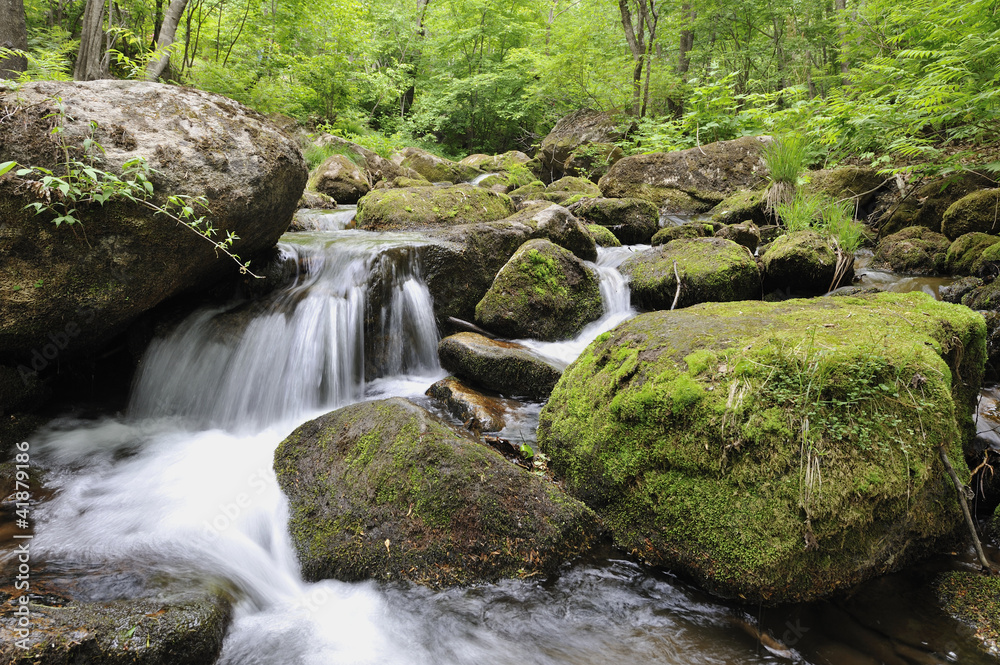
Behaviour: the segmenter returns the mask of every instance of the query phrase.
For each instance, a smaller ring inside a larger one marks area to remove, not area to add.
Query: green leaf
[[[13,169],[13,168],[17,166],[17,161],[8,161],[6,162],[0,163],[0,177]]]

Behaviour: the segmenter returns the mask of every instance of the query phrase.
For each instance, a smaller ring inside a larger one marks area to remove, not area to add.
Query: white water
[[[477,186],[484,180],[489,177],[495,175],[499,175],[495,173],[484,173],[477,176],[470,181],[470,185]]]
[[[311,209],[304,209],[297,212],[295,216],[297,222],[304,230],[328,232],[344,230],[354,221],[357,211],[357,205],[339,205],[335,210]]]

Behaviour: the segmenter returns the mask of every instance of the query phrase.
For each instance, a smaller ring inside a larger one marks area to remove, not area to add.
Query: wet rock
[[[508,338],[530,338],[551,341],[573,338],[587,324],[603,316],[603,307],[597,274],[570,252],[545,239],[536,239],[525,242],[500,270],[483,299],[476,305],[476,323],[486,329]]]
[[[755,251],[760,241],[760,232],[756,225],[751,221],[747,221],[741,223],[728,225],[718,230],[714,235],[717,237],[730,240],[749,249],[751,253]]]
[[[938,302],[921,293],[788,301],[776,304],[749,301],[699,305],[682,311],[645,313],[601,336],[566,370],[540,415],[539,445],[570,492],[594,508],[607,523],[618,545],[651,564],[693,577],[711,591],[756,605],[812,600],[900,567],[931,553],[963,524],[953,485],[939,462],[937,446],[944,441],[952,460],[962,460],[963,445],[974,437],[972,416],[982,377],[985,347],[983,318],[965,308]],[[906,426],[921,421],[924,430]]]
[[[983,280],[976,277],[963,277],[948,285],[941,287],[939,293],[942,301],[956,304],[961,303],[965,295],[971,292],[975,289],[983,285]]]
[[[447,377],[432,385],[425,394],[442,403],[449,413],[464,423],[468,423],[468,428],[484,432],[500,432],[506,425],[505,414],[520,403],[501,398],[488,396],[465,385],[455,377]]]
[[[713,236],[718,229],[714,224],[705,222],[691,222],[674,226],[668,226],[661,229],[654,234],[650,241],[651,246],[664,245],[674,240],[699,238]]]
[[[594,238],[596,245],[603,247],[620,247],[621,243],[615,235],[606,227],[595,224],[586,225],[587,232]]]
[[[764,271],[764,292],[780,291],[800,295],[822,295],[836,287],[837,255],[833,245],[824,237],[813,231],[798,231],[781,236],[771,244],[761,258]],[[848,286],[853,278],[853,257],[850,257],[850,264],[842,274],[839,284]]]
[[[573,152],[582,146],[593,143],[606,144],[619,140],[622,135],[617,118],[611,114],[587,109],[581,109],[559,120],[550,132],[542,141],[538,157],[541,161],[544,179],[548,182],[559,179],[565,175],[566,164]]]
[[[752,189],[763,184],[766,169],[760,157],[760,147],[767,137],[745,137],[735,140],[712,143],[701,147],[666,153],[652,153],[627,157],[616,163],[602,179],[599,184],[604,196],[615,198],[633,197],[649,200],[668,212],[694,213],[707,211],[740,189]]]
[[[491,582],[502,578],[554,573],[560,565],[587,550],[600,531],[592,511],[567,496],[553,483],[513,465],[463,431],[448,424],[407,400],[397,398],[348,406],[301,425],[276,449],[274,465],[278,480],[290,503],[289,529],[306,579],[406,580],[434,587]]]
[[[983,233],[968,233],[956,239],[949,247],[946,253],[946,271],[953,275],[972,275],[983,253],[987,248],[1000,242],[1000,236],[991,235]]]
[[[674,269],[675,261],[681,285],[676,307],[686,307],[703,302],[757,299],[760,295],[760,273],[756,262],[745,248],[728,240],[717,238],[697,238],[672,241],[661,247],[635,254],[620,265],[620,271],[629,279],[633,304],[648,310],[670,309],[677,292],[677,279]]]
[[[653,236],[659,229],[659,212],[655,205],[647,201],[639,199],[622,199],[594,198],[581,201],[570,208],[573,214],[588,223],[601,225],[609,229],[622,244],[648,244]]]
[[[968,194],[978,190],[997,187],[996,182],[986,177],[971,173],[964,173],[960,175],[931,180],[918,187],[907,196],[891,207],[876,224],[883,235],[891,234],[910,226],[924,226],[941,233],[944,214],[951,205]]]
[[[411,169],[432,183],[443,182],[449,182],[456,184],[468,182],[482,173],[478,168],[442,158],[415,147],[408,147],[392,156],[391,161],[398,166]]]
[[[334,154],[329,157],[318,167],[310,178],[307,185],[308,189],[331,197],[340,204],[356,204],[360,198],[370,191],[372,186],[361,167],[344,155]]]
[[[372,191],[358,202],[357,217],[358,228],[366,230],[390,230],[411,229],[439,225],[452,225],[493,221],[507,217],[515,212],[513,203],[507,196],[469,185],[457,185],[446,187],[412,187]]]
[[[996,235],[1000,234],[1000,189],[986,189],[976,191],[964,196],[947,208],[942,219],[942,233],[953,240],[967,233],[978,232]]]
[[[221,96],[182,87],[146,82],[104,80],[88,82],[38,81],[0,92],[0,102],[13,113],[0,127],[0,161],[10,160],[60,171],[64,154],[51,132],[56,112],[54,98],[61,97],[67,119],[59,136],[76,154],[83,155],[82,143],[92,135],[103,146],[101,168],[119,175],[124,162],[142,156],[155,171],[151,176],[159,204],[169,195],[206,196],[218,238],[231,232],[240,237],[231,248],[245,260],[273,246],[288,227],[306,181],[307,171],[297,144],[259,114]],[[11,173],[0,179],[0,293],[0,361],[30,364],[32,351],[48,345],[48,335],[63,335],[72,326],[71,342],[59,351],[60,362],[101,347],[150,309],[177,294],[204,291],[238,274],[238,266],[220,255],[203,237],[138,205],[113,202],[77,211],[83,227],[54,226],[51,216],[23,209],[32,200],[23,181]]]
[[[547,397],[561,374],[561,370],[550,361],[524,346],[516,343],[490,339],[475,333],[459,333],[442,339],[438,348],[441,365],[449,372],[473,384],[506,396],[542,399]]]
[[[944,235],[920,226],[914,226],[885,237],[880,241],[872,260],[872,267],[886,269],[905,274],[933,276],[946,272],[947,252],[951,242]]]

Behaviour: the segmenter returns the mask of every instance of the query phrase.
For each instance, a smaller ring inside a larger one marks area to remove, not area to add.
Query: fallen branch
[[[675,309],[678,302],[680,292],[681,288],[681,282],[678,271],[676,259],[673,263],[673,268],[677,284],[676,288],[675,295],[673,302],[670,308],[671,311]]]
[[[961,482],[952,466],[943,446],[942,444],[938,446],[940,456],[945,467],[951,478],[956,489],[966,522],[980,563],[985,574],[992,575],[992,569],[984,553],[968,504],[966,496],[966,488]]]

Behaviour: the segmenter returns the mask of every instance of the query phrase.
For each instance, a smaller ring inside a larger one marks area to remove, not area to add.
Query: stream
[[[103,571],[90,598],[126,597],[138,587],[129,573],[154,571],[182,580],[221,579],[237,591],[238,602],[219,662],[224,665],[522,665],[765,663],[910,664],[995,662],[980,652],[969,629],[949,619],[935,604],[929,582],[936,571],[967,565],[965,552],[865,584],[847,597],[808,605],[766,609],[740,607],[713,597],[667,571],[647,567],[608,546],[568,566],[553,579],[508,580],[497,584],[436,591],[410,585],[303,581],[286,529],[287,505],[271,469],[274,447],[298,425],[334,408],[362,400],[404,395],[440,413],[423,392],[445,374],[437,360],[438,335],[429,293],[421,278],[416,235],[343,230],[349,219],[319,219],[310,231],[286,234],[279,249],[304,270],[291,285],[259,300],[197,311],[149,347],[141,364],[126,413],[96,419],[58,418],[32,437],[32,456],[46,471],[50,499],[37,505],[34,548],[53,571]],[[561,363],[569,363],[598,335],[636,314],[617,266],[640,246],[599,250],[597,263],[606,315],[567,343],[523,342]],[[504,436],[532,441],[541,404],[527,403],[509,417]],[[373,277],[378,282],[377,339],[364,339]]]

